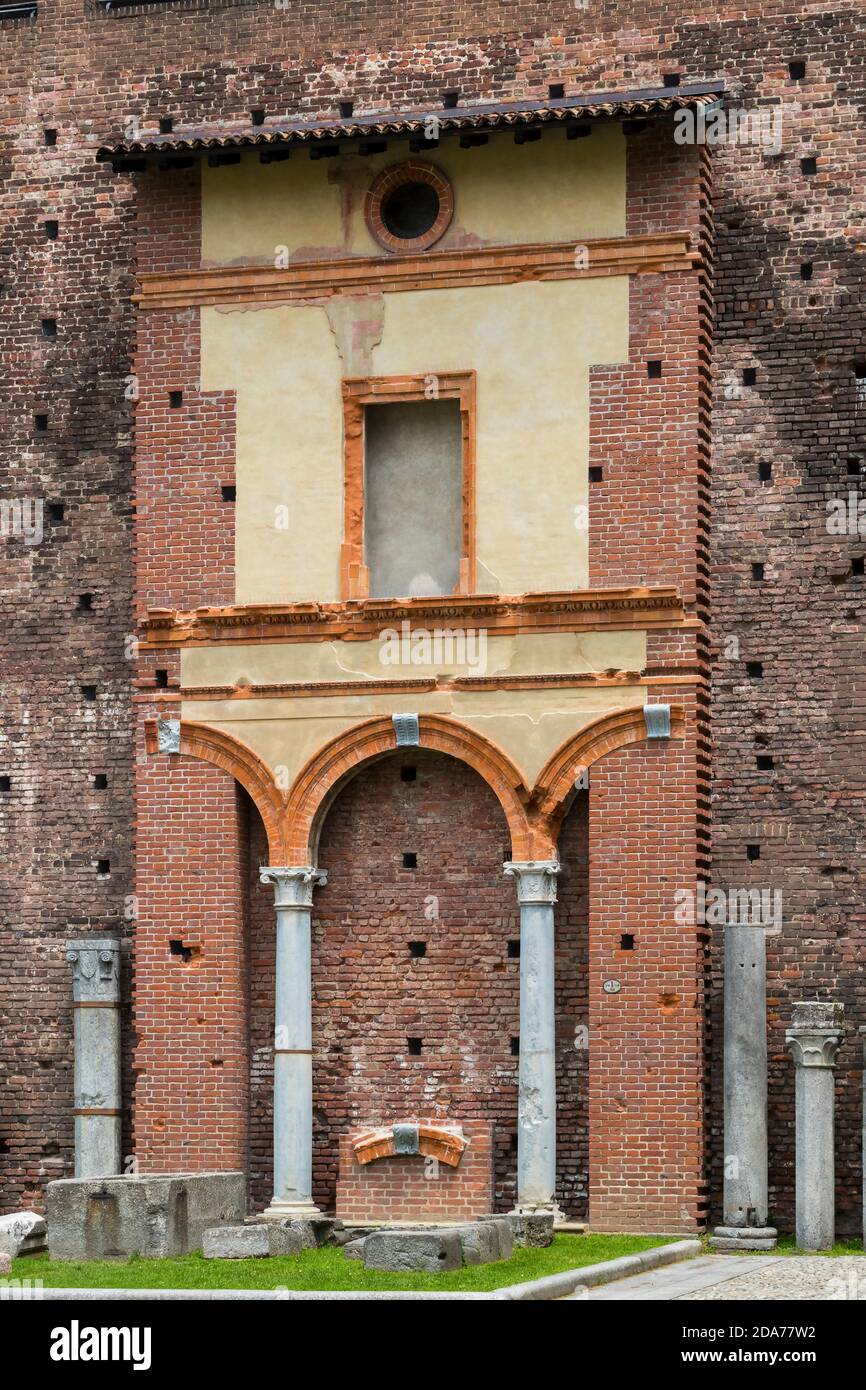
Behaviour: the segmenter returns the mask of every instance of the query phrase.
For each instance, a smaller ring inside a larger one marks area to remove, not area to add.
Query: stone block
[[[12,1256],[7,1253],[0,1253],[0,1275],[8,1274],[11,1270],[12,1262]]]
[[[227,1172],[149,1176],[122,1176],[94,1179],[62,1179],[47,1184],[49,1251],[51,1260],[77,1260],[125,1258],[133,1253],[152,1258],[181,1256],[201,1248],[204,1231],[216,1225],[243,1221],[246,1211],[246,1178],[242,1172]]]
[[[14,1258],[20,1255],[41,1252],[46,1246],[46,1223],[44,1217],[32,1211],[21,1211],[0,1217],[0,1252]]]
[[[512,1228],[514,1243],[521,1247],[544,1248],[551,1244],[554,1231],[554,1213],[538,1212],[526,1212],[524,1213],[511,1213],[508,1218]]]
[[[290,1256],[299,1254],[302,1250],[315,1248],[318,1244],[312,1221],[270,1221],[263,1223],[263,1228],[267,1230],[270,1240],[270,1254],[276,1256]]]
[[[372,1232],[364,1241],[364,1263],[367,1268],[396,1272],[417,1271],[438,1273],[461,1268],[464,1262],[459,1234],[452,1229],[422,1231],[386,1230]]]
[[[513,1247],[513,1236],[509,1221],[504,1218],[472,1223],[457,1228],[461,1243],[464,1263],[468,1265],[475,1265],[507,1259],[511,1256]]]
[[[226,1225],[212,1227],[204,1231],[202,1238],[202,1254],[206,1259],[237,1259],[269,1257],[272,1252],[268,1226],[264,1223],[244,1225]]]
[[[365,1236],[347,1241],[342,1247],[343,1253],[346,1258],[363,1261],[364,1257]]]

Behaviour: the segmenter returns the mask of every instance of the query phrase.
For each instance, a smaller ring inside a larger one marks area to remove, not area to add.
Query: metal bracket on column
[[[158,753],[180,754],[180,721],[172,719],[157,719]]]
[[[397,746],[420,746],[419,715],[412,713],[392,714],[392,721],[395,732]]]
[[[671,707],[666,704],[646,704],[643,709],[648,739],[669,738],[671,734]]]

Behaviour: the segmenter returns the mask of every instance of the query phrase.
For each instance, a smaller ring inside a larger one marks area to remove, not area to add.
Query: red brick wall
[[[134,1101],[135,1154],[141,1172],[246,1169],[248,1120],[248,990],[245,921],[247,842],[247,808],[233,780],[211,764],[181,755],[143,753],[137,766],[135,986],[136,1082]],[[192,953],[188,960],[170,950],[172,938]]]
[[[464,1123],[482,1119],[494,1127],[495,1206],[504,1211],[514,1205],[516,1173],[517,1058],[509,1050],[519,1028],[519,959],[508,956],[508,942],[520,939],[515,885],[501,873],[510,840],[494,794],[469,767],[438,754],[408,749],[362,771],[341,793],[327,815],[320,842],[319,865],[329,871],[329,883],[315,892],[313,920],[314,1194],[321,1206],[333,1207],[338,1171],[339,1135],[365,1126],[371,1113],[398,1122],[412,1112]],[[575,1026],[586,1021],[586,818],[579,799],[562,832],[563,871],[557,922],[558,1199],[575,1216],[584,1210],[586,1186],[585,1053],[574,1048]],[[267,858],[262,827],[253,821],[250,852],[251,914],[251,1194],[257,1210],[270,1200],[272,1174],[274,920],[271,890],[256,887],[258,864]],[[407,1037],[423,1037],[421,1057],[407,1056]],[[417,852],[418,869],[401,868],[403,850]],[[425,958],[410,958],[408,941],[425,941]],[[415,765],[417,781],[402,782],[400,768]]]
[[[704,564],[706,510],[699,507],[706,496],[709,387],[709,343],[705,274],[674,273],[631,277],[629,292],[629,362],[591,367],[589,466],[603,471],[600,479],[589,482],[589,584],[600,587],[634,584],[675,584],[689,605],[699,596],[706,602],[706,575],[695,556]],[[626,222],[629,235],[685,230],[691,234],[693,251],[707,257],[710,248],[707,233],[710,208],[705,156],[698,148],[674,144],[671,124],[661,122],[628,137]],[[660,364],[661,376],[649,377],[649,362]]]
[[[456,1168],[420,1155],[382,1158],[363,1165],[358,1163],[351,1148],[362,1129],[376,1128],[379,1121],[374,1122],[340,1136],[336,1215],[346,1221],[392,1221],[463,1220],[490,1214],[493,1208],[493,1128],[489,1122],[461,1121],[462,1134],[469,1142]],[[415,1123],[415,1117],[409,1115],[404,1120]],[[422,1121],[429,1117],[417,1116]]]
[[[697,927],[676,924],[677,889],[695,890],[698,853],[695,816],[696,746],[692,728],[687,738],[635,744],[610,754],[592,767],[590,784],[589,931],[589,1221],[595,1230],[694,1231],[704,1222],[706,1191],[703,1182],[703,942]],[[605,993],[605,980],[619,982],[620,992]],[[632,935],[635,948],[622,950],[622,936]]]

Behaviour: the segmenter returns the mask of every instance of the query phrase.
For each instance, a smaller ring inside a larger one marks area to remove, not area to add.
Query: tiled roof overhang
[[[280,146],[327,144],[342,141],[416,137],[423,140],[435,119],[437,137],[471,131],[529,130],[596,119],[643,119],[668,115],[687,107],[710,107],[719,101],[725,90],[722,80],[664,88],[583,94],[537,102],[517,102],[409,111],[376,112],[331,122],[323,119],[275,121],[262,126],[217,124],[150,135],[99,148],[96,157],[99,161],[120,161],[150,156],[206,154],[213,151]]]

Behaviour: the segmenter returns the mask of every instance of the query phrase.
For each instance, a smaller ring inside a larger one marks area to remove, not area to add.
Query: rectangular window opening
[[[459,400],[430,399],[366,405],[364,411],[364,556],[369,575],[369,597],[404,597],[446,595],[459,590],[463,549],[463,433]]]

